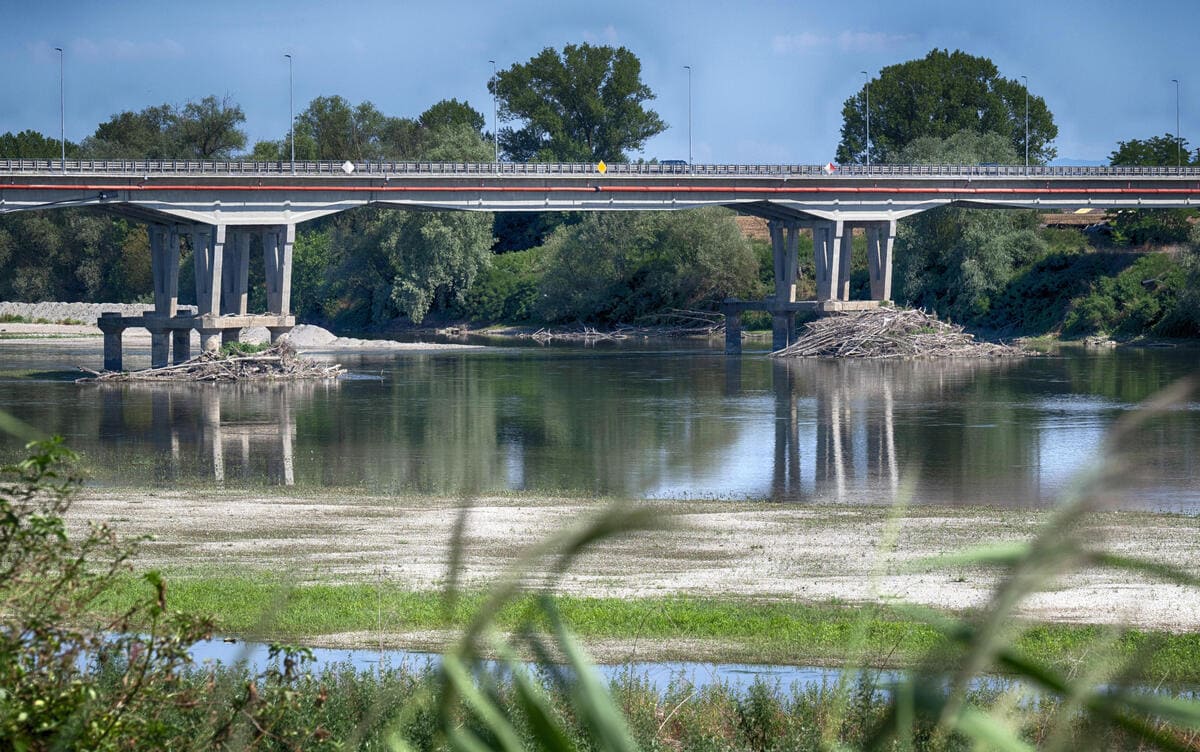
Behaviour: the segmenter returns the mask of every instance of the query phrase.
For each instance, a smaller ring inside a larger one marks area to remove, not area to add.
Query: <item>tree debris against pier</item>
[[[81,368],[88,376],[77,380],[78,383],[116,382],[230,382],[234,381],[335,379],[346,371],[340,364],[327,364],[300,357],[293,347],[285,340],[259,353],[226,355],[207,352],[180,364],[129,372],[100,372]]]
[[[934,316],[921,310],[909,309],[879,308],[860,312],[829,315],[807,324],[794,343],[772,354],[776,357],[874,358],[1010,357],[1026,355],[1027,351],[1015,346],[979,341],[960,326],[941,321]]]

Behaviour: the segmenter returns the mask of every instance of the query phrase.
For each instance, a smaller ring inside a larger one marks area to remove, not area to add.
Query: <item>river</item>
[[[926,362],[774,361],[758,351],[729,359],[715,348],[676,342],[592,347],[509,347],[457,352],[321,355],[347,365],[354,377],[333,384],[203,385],[77,385],[75,366],[99,361],[99,340],[92,343],[8,342],[0,350],[0,408],[44,431],[60,434],[83,458],[90,483],[102,486],[166,487],[178,484],[362,488],[365,492],[451,495],[514,491],[662,498],[764,499],[786,503],[888,504],[910,483],[914,503],[1039,508],[1054,504],[1081,469],[1100,456],[1107,430],[1141,401],[1197,368],[1195,349],[1130,349],[1062,354],[1011,361],[946,360]],[[1192,513],[1200,511],[1200,406],[1194,400],[1150,421],[1121,447],[1131,467],[1121,504],[1133,508]],[[1,437],[0,454],[11,460],[21,451],[15,438]]]

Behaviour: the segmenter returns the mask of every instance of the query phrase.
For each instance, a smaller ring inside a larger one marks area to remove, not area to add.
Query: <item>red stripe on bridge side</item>
[[[1186,188],[989,188],[813,186],[809,187],[771,186],[626,186],[619,185],[561,186],[316,186],[172,185],[116,185],[94,184],[73,185],[53,184],[11,184],[0,184],[0,190],[93,191],[125,191],[136,192],[161,191],[296,192],[399,193],[426,192],[457,193],[595,193],[721,193],[744,194],[814,194],[829,193],[852,194],[936,195],[1130,195],[1200,195],[1200,187]]]

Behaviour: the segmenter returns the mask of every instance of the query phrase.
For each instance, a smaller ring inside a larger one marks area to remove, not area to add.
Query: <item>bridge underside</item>
[[[106,367],[120,367],[120,331],[129,326],[144,325],[152,331],[154,365],[168,362],[168,335],[174,332],[175,361],[186,358],[189,329],[199,329],[204,348],[215,349],[222,338],[233,339],[241,326],[267,325],[276,337],[295,324],[289,310],[292,247],[296,224],[369,204],[399,209],[504,212],[585,211],[660,211],[722,206],[767,220],[773,249],[776,281],[773,297],[763,301],[734,301],[725,307],[732,345],[743,309],[769,310],[775,318],[775,345],[782,348],[791,338],[796,310],[834,310],[873,305],[892,298],[892,259],[898,219],[944,205],[1065,211],[1081,209],[1176,208],[1200,205],[1200,183],[1188,175],[1134,180],[1030,177],[981,178],[781,177],[707,175],[605,179],[594,174],[530,177],[436,175],[337,177],[193,177],[147,175],[93,176],[42,174],[1,179],[0,213],[85,206],[149,224],[156,305],[145,316],[106,322]],[[261,246],[268,288],[268,311],[252,316],[245,310],[251,237]],[[198,303],[197,313],[180,314],[177,301],[180,249],[185,237],[193,251]],[[869,301],[849,301],[853,231],[865,234],[871,294]],[[816,301],[795,300],[800,232],[812,233]]]

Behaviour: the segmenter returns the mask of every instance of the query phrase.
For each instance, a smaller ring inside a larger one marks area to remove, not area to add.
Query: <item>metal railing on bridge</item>
[[[286,162],[171,160],[65,160],[0,159],[0,175],[63,174],[127,176],[149,176],[172,175],[248,177],[254,176],[353,177],[376,178],[396,175],[483,176],[507,175],[518,176],[563,175],[598,176],[597,164],[591,163],[475,163],[363,161],[354,162],[312,161]],[[1200,167],[1180,167],[971,165],[841,165],[832,170],[820,165],[738,164],[666,164],[651,162],[606,164],[606,175],[623,177],[656,176],[833,177],[892,177],[915,176],[946,177],[1200,177]]]

